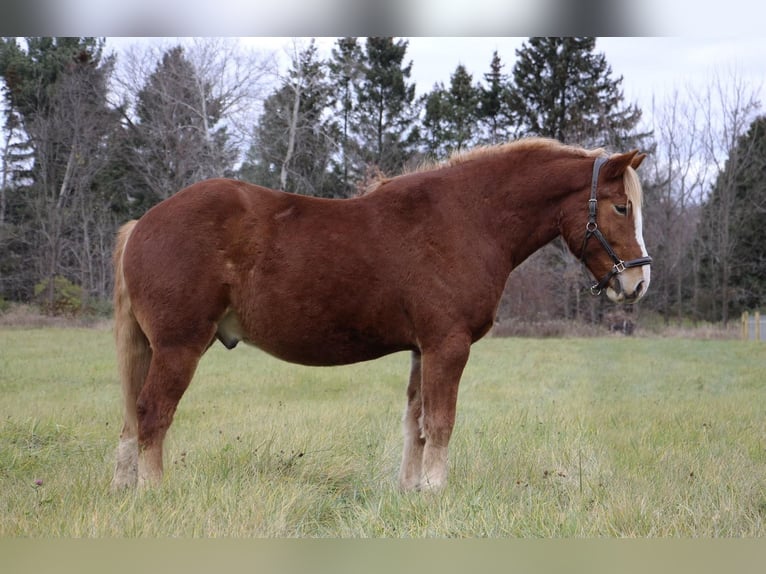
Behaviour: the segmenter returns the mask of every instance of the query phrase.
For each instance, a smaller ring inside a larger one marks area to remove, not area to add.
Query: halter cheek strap
[[[599,229],[597,222],[597,189],[598,177],[601,167],[608,161],[608,157],[597,157],[594,163],[590,197],[588,204],[588,221],[586,225],[586,231],[580,253],[580,259],[585,265],[585,250],[588,240],[594,236],[601,244],[614,264],[612,269],[599,281],[590,286],[591,295],[599,295],[613,277],[623,272],[627,269],[650,264],[653,260],[650,256],[624,261],[619,258]]]

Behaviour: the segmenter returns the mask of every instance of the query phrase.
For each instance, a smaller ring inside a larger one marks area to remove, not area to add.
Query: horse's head
[[[571,251],[583,262],[597,280],[591,288],[592,293],[599,294],[604,288],[610,300],[619,303],[633,303],[640,299],[646,292],[650,282],[650,258],[647,253],[642,234],[642,193],[636,170],[646,156],[634,151],[628,153],[596,158],[593,167],[592,175],[584,193],[574,194],[578,199],[567,208],[574,211],[561,223],[569,228],[561,230]]]

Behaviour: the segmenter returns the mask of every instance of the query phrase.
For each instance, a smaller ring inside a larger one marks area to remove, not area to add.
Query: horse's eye
[[[614,205],[614,208],[617,213],[624,216],[626,215],[628,210],[627,205]]]

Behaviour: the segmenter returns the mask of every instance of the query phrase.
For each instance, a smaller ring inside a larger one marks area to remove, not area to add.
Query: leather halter
[[[585,250],[588,240],[594,236],[601,244],[613,262],[613,268],[599,281],[590,286],[590,293],[595,296],[599,295],[613,277],[622,273],[627,269],[651,264],[652,258],[647,256],[625,261],[619,258],[599,229],[597,222],[597,185],[600,168],[609,159],[606,157],[597,157],[594,163],[590,197],[588,204],[589,215],[580,255],[581,262],[585,265]]]

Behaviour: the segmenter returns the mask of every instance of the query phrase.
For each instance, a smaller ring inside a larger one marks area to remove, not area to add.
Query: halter
[[[609,159],[605,157],[597,157],[594,163],[590,198],[588,204],[589,217],[586,226],[586,231],[580,253],[580,261],[585,265],[585,248],[590,237],[595,236],[604,248],[614,264],[613,268],[599,281],[590,286],[591,295],[598,296],[614,276],[619,274],[630,268],[647,265],[652,262],[652,258],[647,256],[627,261],[621,260],[616,254],[609,243],[598,228],[597,221],[597,184],[600,167]]]

